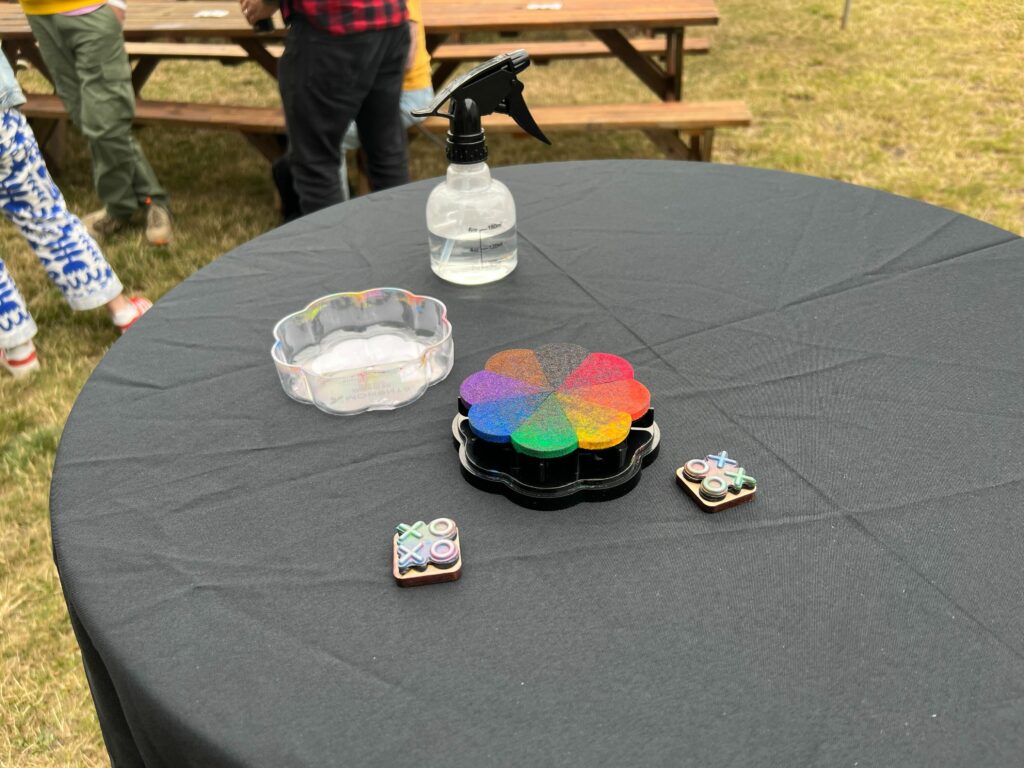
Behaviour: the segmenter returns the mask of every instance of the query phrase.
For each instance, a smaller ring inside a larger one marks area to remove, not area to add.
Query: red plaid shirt
[[[282,0],[282,15],[287,23],[293,15],[302,15],[313,25],[334,35],[343,35],[395,27],[405,22],[407,18],[406,0]]]

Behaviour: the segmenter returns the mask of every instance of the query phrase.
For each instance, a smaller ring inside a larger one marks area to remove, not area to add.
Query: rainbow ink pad
[[[642,468],[655,460],[660,440],[648,389],[634,378],[633,368],[625,359],[611,354],[590,352],[575,344],[552,344],[535,349],[509,349],[490,357],[483,369],[464,380],[460,386],[459,411],[452,425],[464,477],[478,487],[502,492],[519,503],[533,507],[565,507],[584,499],[600,500],[627,493],[639,480]]]
[[[428,524],[422,521],[409,524],[403,523],[396,526],[392,544],[393,575],[399,586],[405,587],[456,580],[460,578],[462,565],[461,541],[456,523],[448,518],[438,518]]]
[[[753,499],[756,493],[757,484],[755,479],[749,475],[736,459],[731,458],[725,450],[699,459],[691,459],[676,471],[676,481],[705,512],[713,512],[729,508]]]

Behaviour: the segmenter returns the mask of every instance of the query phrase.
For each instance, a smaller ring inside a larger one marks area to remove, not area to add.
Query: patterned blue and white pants
[[[26,120],[17,109],[0,110],[0,208],[5,216],[18,226],[52,280],[60,288],[72,310],[87,310],[103,306],[122,292],[122,285],[99,249],[78,218],[68,210],[63,196],[48,174],[37,142]],[[37,327],[11,276],[0,257],[0,348],[14,347],[35,337]]]

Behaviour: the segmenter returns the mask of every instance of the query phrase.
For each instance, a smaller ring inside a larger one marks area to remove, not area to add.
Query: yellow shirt
[[[421,90],[432,86],[431,73],[432,75],[430,56],[427,50],[425,32],[422,22],[421,0],[407,0],[407,5],[410,22],[416,22],[416,53],[413,65],[406,73],[403,84],[403,91]],[[30,0],[22,0],[23,5]],[[37,3],[41,0],[31,0]],[[87,4],[88,0],[82,4]]]
[[[77,10],[90,6],[94,6],[103,4],[101,0],[20,0],[21,7],[26,15],[48,15],[59,14]]]

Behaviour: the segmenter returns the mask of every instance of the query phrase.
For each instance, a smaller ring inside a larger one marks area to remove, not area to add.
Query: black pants
[[[410,39],[407,25],[376,31],[338,36],[321,31],[300,16],[292,21],[286,37],[285,51],[279,63],[278,79],[287,125],[291,171],[303,215],[343,201],[339,175],[342,138],[354,119],[367,157],[369,182],[374,190],[396,186],[408,182],[408,161],[405,131],[402,126],[399,107],[405,63]]]

